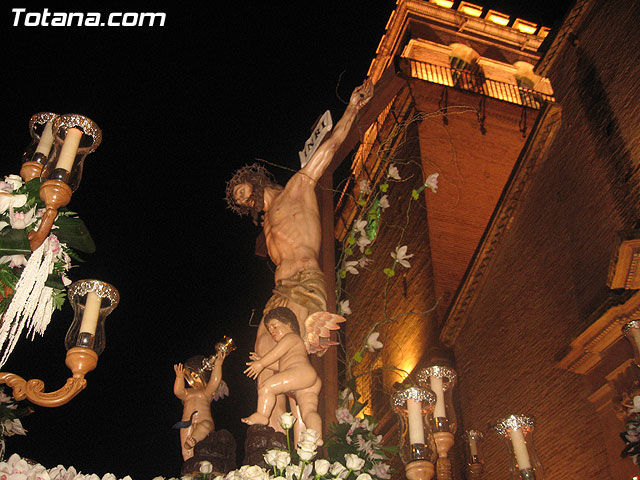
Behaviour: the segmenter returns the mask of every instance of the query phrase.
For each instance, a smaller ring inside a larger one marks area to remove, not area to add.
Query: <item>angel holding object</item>
[[[182,420],[172,427],[180,429],[180,438],[183,460],[185,461],[194,456],[194,446],[208,436],[215,429],[210,406],[212,401],[221,399],[229,394],[228,387],[222,379],[222,365],[227,354],[234,349],[233,340],[226,337],[224,343],[216,344],[217,353],[207,358],[200,356],[191,357],[184,365],[180,363],[173,366],[176,376],[174,384],[174,395],[184,403]],[[185,379],[189,386],[185,386]]]
[[[318,396],[322,383],[309,359],[306,344],[300,336],[297,318],[293,311],[286,307],[277,307],[264,314],[264,324],[276,345],[262,356],[252,353],[244,373],[255,380],[265,368],[276,372],[258,384],[257,412],[241,420],[247,424],[268,424],[279,394],[290,394],[300,410],[302,419],[307,429],[312,429],[319,433],[322,432],[322,420],[318,412]],[[317,444],[322,445],[321,437]]]

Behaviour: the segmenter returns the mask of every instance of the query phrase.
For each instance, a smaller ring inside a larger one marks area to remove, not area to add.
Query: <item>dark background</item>
[[[83,180],[68,206],[84,219],[97,245],[97,252],[69,273],[70,279],[97,278],[113,284],[121,294],[121,303],[107,320],[107,345],[96,370],[87,375],[88,388],[66,406],[50,409],[39,407],[23,421],[28,435],[9,437],[6,449],[51,467],[61,464],[86,473],[130,475],[136,480],[178,475],[181,462],[177,431],[170,428],[181,417],[181,402],[173,396],[174,364],[196,354],[210,354],[224,334],[234,337],[239,347],[225,362],[224,375],[232,395],[212,405],[216,428],[233,432],[242,455],[246,426],[239,421],[256,407],[253,382],[241,373],[256,334],[249,321],[253,311],[260,313],[273,285],[273,266],[253,253],[258,229],[246,219],[240,220],[225,208],[224,186],[234,170],[258,157],[285,168],[270,168],[283,183],[298,166],[298,155],[316,118],[328,108],[337,122],[352,89],[363,81],[395,1],[330,1],[318,2],[173,3],[162,9],[158,3],[129,2],[100,8],[74,3],[48,5],[49,11],[166,12],[165,27],[14,27],[11,6],[2,7],[2,169],[1,176],[20,172],[20,154],[29,141],[28,120],[35,112],[80,113],[93,119],[103,130],[103,144],[86,159]],[[62,312],[56,312],[44,338],[22,339],[3,370],[43,380],[49,391],[62,387],[69,373],[64,364],[64,337],[73,315],[68,302]],[[568,0],[531,2],[485,1],[483,6],[553,28],[573,3]],[[28,6],[26,10],[42,12],[42,7]]]

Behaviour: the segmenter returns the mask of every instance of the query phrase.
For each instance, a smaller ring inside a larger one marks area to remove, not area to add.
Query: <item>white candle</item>
[[[477,443],[476,439],[474,437],[470,436],[469,439],[469,444],[470,452],[471,456],[478,456]]]
[[[88,333],[95,336],[101,303],[101,299],[94,291],[88,292],[79,333]]]
[[[522,429],[511,430],[511,441],[513,446],[514,452],[518,466],[519,470],[531,469],[531,464],[529,456],[526,445],[526,443]]]
[[[424,429],[422,413],[422,407],[421,402],[409,398],[407,401],[408,418],[409,428],[409,436],[410,444],[425,444],[424,433]]]
[[[69,172],[71,171],[83,133],[80,129],[74,128],[70,128],[67,132],[56,166],[56,168],[61,168]]]
[[[436,394],[436,402],[433,415],[435,417],[446,417],[446,413],[445,404],[444,394],[443,381],[441,377],[431,376],[430,381],[431,390]]]
[[[47,122],[44,128],[39,141],[38,145],[36,149],[36,153],[40,153],[48,157],[54,138],[52,130],[52,122]]]

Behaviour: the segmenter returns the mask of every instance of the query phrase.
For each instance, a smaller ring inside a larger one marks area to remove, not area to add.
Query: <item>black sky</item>
[[[183,2],[162,9],[159,2],[114,2],[105,7],[67,2],[48,6],[49,11],[166,12],[165,27],[137,28],[14,27],[11,6],[2,7],[2,88],[3,175],[19,172],[20,153],[29,141],[27,125],[32,114],[41,111],[86,114],[103,129],[103,144],[87,158],[82,183],[68,206],[84,219],[97,245],[97,252],[70,273],[71,279],[96,278],[112,283],[120,291],[121,303],[107,320],[107,345],[96,370],[88,375],[88,388],[66,406],[53,409],[39,408],[23,420],[28,436],[8,438],[7,449],[51,467],[72,465],[84,473],[131,475],[136,480],[178,475],[181,461],[177,432],[170,427],[181,415],[181,403],[172,395],[173,365],[195,354],[210,354],[223,334],[235,337],[239,348],[225,361],[224,374],[232,395],[212,406],[217,427],[231,430],[241,451],[246,429],[238,420],[253,410],[255,398],[251,381],[241,374],[256,331],[248,324],[253,309],[260,312],[270,293],[274,273],[267,261],[252,254],[258,230],[248,221],[233,217],[223,202],[225,182],[235,169],[258,158],[295,170],[312,122],[328,108],[337,121],[353,88],[363,80],[396,1],[330,1],[320,2],[239,2],[235,4]],[[21,341],[3,370],[44,380],[48,390],[60,388],[67,377],[63,339],[73,315],[69,304],[56,313],[44,338]],[[490,1],[476,3],[551,27],[567,12],[569,0],[534,2]],[[291,174],[285,169],[272,170],[282,182]],[[28,11],[42,12],[42,7],[26,7]]]

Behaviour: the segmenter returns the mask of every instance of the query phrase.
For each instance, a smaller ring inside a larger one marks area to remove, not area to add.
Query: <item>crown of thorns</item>
[[[263,187],[278,186],[273,176],[265,167],[257,163],[246,165],[236,171],[231,179],[226,183],[226,200],[228,208],[241,216],[250,214],[251,209],[247,206],[238,204],[234,197],[234,190],[236,186],[242,183],[248,183],[254,186],[258,185]]]

